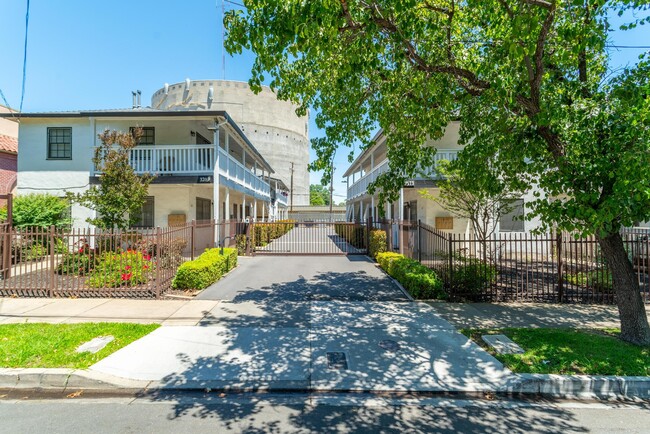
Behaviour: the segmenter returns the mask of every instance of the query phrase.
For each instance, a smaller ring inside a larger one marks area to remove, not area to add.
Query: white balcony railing
[[[288,206],[288,197],[283,194],[279,191],[277,191],[276,194],[276,199],[278,203],[285,206],[285,207]]]
[[[129,160],[136,173],[141,174],[149,173],[155,175],[210,175],[214,174],[215,148],[213,144],[199,145],[181,144],[183,145],[172,145],[138,146],[130,150]],[[263,198],[270,198],[270,185],[223,150],[219,148],[219,174],[238,185]],[[98,171],[93,166],[93,175],[97,175]]]
[[[219,149],[219,174],[232,181],[244,187],[265,198],[270,198],[270,185],[248,169],[244,167],[244,165],[226,153],[223,149]]]
[[[214,152],[214,145],[157,145],[155,146],[137,146],[130,151],[130,164],[138,174],[149,173],[159,175],[184,175],[193,174],[200,175],[204,174],[208,175],[213,173]]]
[[[379,175],[388,171],[388,160],[384,160],[372,170],[349,186],[347,193],[347,199],[350,200],[366,194],[369,185],[376,180]],[[437,150],[435,157],[435,162],[443,160],[447,160],[451,161],[456,159],[459,151],[457,150]],[[438,177],[435,166],[424,171],[424,175],[416,177],[416,179],[434,179]]]
[[[368,173],[355,182],[348,188],[347,199],[349,200],[364,195],[367,191],[369,184],[375,181],[379,175],[388,171],[389,167],[388,160],[385,160]]]

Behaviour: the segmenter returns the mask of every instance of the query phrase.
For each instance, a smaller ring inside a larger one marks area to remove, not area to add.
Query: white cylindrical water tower
[[[168,85],[156,91],[152,97],[152,108],[160,110],[221,110],[226,111],[276,172],[274,176],[282,180],[287,186],[291,186],[291,175],[293,162],[293,205],[309,205],[309,137],[307,117],[298,117],[295,112],[296,106],[288,102],[279,100],[269,87],[264,86],[260,94],[254,94],[247,83],[243,82],[220,80],[187,80],[182,82]]]

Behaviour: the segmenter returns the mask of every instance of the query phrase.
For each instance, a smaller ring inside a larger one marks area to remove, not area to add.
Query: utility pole
[[[335,169],[333,165],[333,161],[332,159],[331,171],[330,190],[329,206],[330,220],[332,220],[332,215],[333,201],[332,203],[333,197],[333,187],[334,171]]]
[[[293,210],[293,203],[294,183],[294,164],[295,163],[291,162],[291,169],[290,188],[290,212],[294,211]]]

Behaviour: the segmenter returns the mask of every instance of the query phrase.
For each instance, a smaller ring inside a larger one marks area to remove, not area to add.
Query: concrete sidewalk
[[[97,322],[113,322],[156,323],[164,325],[193,326],[209,322],[222,300],[140,300],[118,299],[67,299],[45,298],[0,298],[0,324],[31,322],[62,323]],[[620,327],[617,306],[606,305],[547,304],[535,303],[463,303],[429,302],[438,314],[457,328],[551,327],[596,328]],[[645,307],[650,319],[650,306]]]
[[[510,327],[555,328],[617,328],[621,326],[617,307],[613,305],[550,304],[540,303],[464,303],[430,302],[438,314],[457,328],[506,328]],[[650,305],[646,305],[646,312],[650,320]]]
[[[142,300],[120,299],[68,299],[46,298],[0,298],[0,324],[23,323],[27,322],[60,323],[103,322],[154,323],[165,325],[186,326],[196,325],[212,310],[221,302],[217,300]]]

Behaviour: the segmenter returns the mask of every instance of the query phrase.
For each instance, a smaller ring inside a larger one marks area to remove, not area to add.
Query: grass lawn
[[[638,347],[619,340],[617,336],[620,331],[616,329],[595,330],[507,328],[494,330],[468,329],[460,331],[486,349],[508,368],[517,373],[609,375],[642,376],[650,376],[650,347]],[[501,355],[488,348],[480,336],[486,334],[504,334],[524,349],[525,354],[509,355]]]
[[[63,324],[51,324],[29,323],[27,324],[16,324],[0,325],[0,367],[9,368],[86,368],[103,358],[156,329],[160,326],[156,324],[100,323]],[[78,353],[74,350],[80,345],[96,337],[111,335],[116,338],[99,352],[92,354],[87,352]]]

